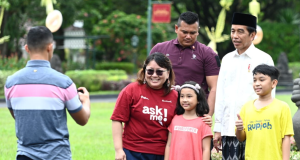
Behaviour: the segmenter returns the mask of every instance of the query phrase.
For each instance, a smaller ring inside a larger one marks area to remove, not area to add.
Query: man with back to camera
[[[173,69],[176,77],[175,80],[176,85],[182,85],[186,81],[194,81],[201,85],[205,92],[208,96],[207,100],[210,108],[209,115],[212,116],[214,112],[215,101],[217,82],[220,67],[220,63],[218,55],[210,48],[201,43],[197,41],[198,32],[199,28],[199,19],[197,14],[189,11],[181,14],[175,27],[175,33],[177,33],[177,38],[172,40],[156,44],[152,49],[150,53],[160,52],[164,54],[171,60]]]
[[[83,87],[77,88],[84,93],[78,93],[75,85],[69,77],[58,72],[52,69],[49,62],[53,55],[53,36],[48,28],[42,26],[38,26],[30,29],[27,35],[27,43],[24,48],[29,54],[30,59],[27,63],[26,67],[20,70],[11,76],[8,77],[5,86],[5,96],[7,105],[10,112],[15,121],[16,135],[18,139],[16,160],[46,159],[67,160],[72,159],[71,154],[67,121],[66,108],[77,124],[84,126],[87,123],[90,116],[90,105],[89,92]]]
[[[216,99],[215,112],[214,139],[213,137],[214,147],[218,150],[222,147],[223,160],[234,159],[244,159],[245,147],[245,143],[240,143],[235,136],[235,122],[237,119],[237,113],[239,113],[243,105],[248,101],[256,99],[257,96],[252,87],[253,79],[252,71],[257,65],[264,64],[275,66],[271,56],[255,47],[252,42],[256,34],[256,24],[257,20],[255,16],[248,14],[238,13],[234,13],[232,21],[231,36],[232,41],[236,50],[226,54],[222,60],[222,65],[218,80],[218,84]],[[272,96],[275,97],[275,88],[272,92]]]

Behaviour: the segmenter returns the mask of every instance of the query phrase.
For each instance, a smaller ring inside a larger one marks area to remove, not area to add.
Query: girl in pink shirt
[[[210,149],[211,139],[213,135],[211,129],[208,125],[204,123],[202,119],[203,115],[209,113],[209,107],[207,103],[205,94],[200,85],[193,81],[189,81],[180,86],[176,86],[175,89],[179,91],[176,110],[176,114],[173,119],[170,126],[168,128],[169,132],[168,139],[165,151],[165,160],[210,160]]]

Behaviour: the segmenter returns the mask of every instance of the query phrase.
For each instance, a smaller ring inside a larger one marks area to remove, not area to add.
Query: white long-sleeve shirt
[[[221,67],[218,79],[216,94],[215,111],[215,119],[214,132],[221,132],[221,136],[235,136],[235,122],[237,119],[237,115],[240,111],[242,107],[245,103],[258,97],[254,91],[253,86],[253,74],[252,72],[255,67],[261,64],[265,64],[274,66],[274,63],[270,55],[258,49],[252,44],[245,52],[240,55],[238,54],[237,50],[236,50],[225,55],[222,61]],[[272,97],[275,97],[275,87],[272,92]]]

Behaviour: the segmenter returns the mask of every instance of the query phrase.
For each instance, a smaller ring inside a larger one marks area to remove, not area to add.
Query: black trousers
[[[17,160],[32,160],[32,159],[26,156],[22,155],[18,155],[17,158]]]

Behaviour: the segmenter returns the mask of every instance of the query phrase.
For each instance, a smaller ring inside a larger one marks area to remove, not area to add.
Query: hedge
[[[95,69],[98,70],[122,70],[126,71],[127,74],[132,74],[134,69],[134,65],[133,63],[125,62],[98,62],[97,64],[96,62]]]
[[[17,72],[13,70],[3,71],[0,70],[0,93],[1,97],[4,96],[4,88],[6,80],[8,76],[14,74],[12,73]]]
[[[292,70],[293,74],[293,79],[299,78],[300,68],[300,63],[298,62],[290,62],[288,65],[290,70]]]
[[[77,70],[73,71],[67,71],[65,74],[71,78],[78,88],[80,86],[86,87],[89,91],[109,90],[114,90],[112,89],[120,90],[120,88],[119,87],[115,87],[115,85],[120,85],[115,82],[120,82],[124,81],[128,79],[128,77],[125,71],[123,70]],[[126,84],[131,83],[126,81]]]

